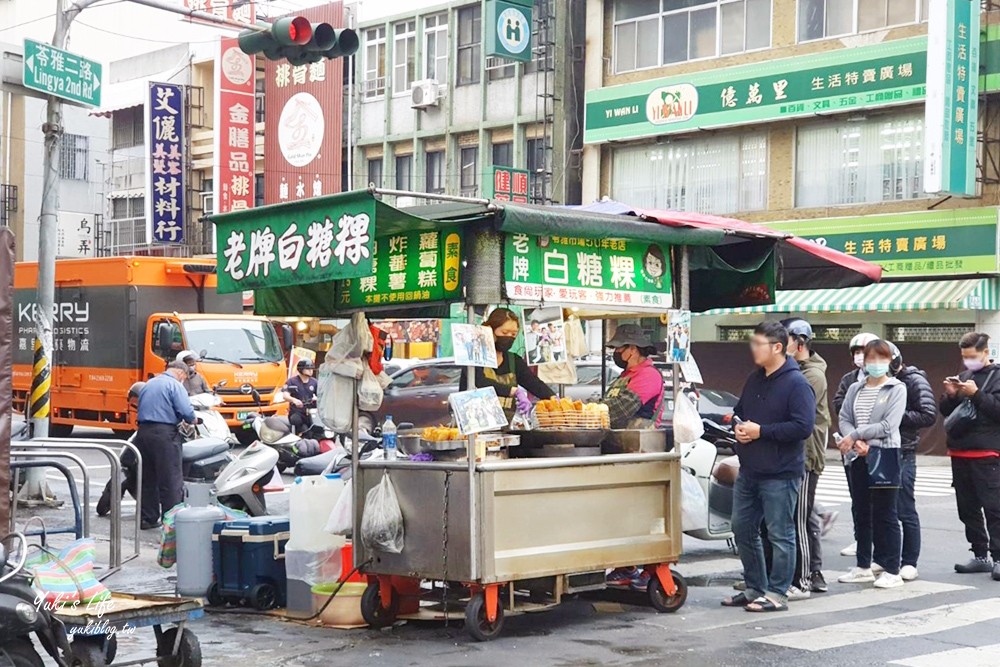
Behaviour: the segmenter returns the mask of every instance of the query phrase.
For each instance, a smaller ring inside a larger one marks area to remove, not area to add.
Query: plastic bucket
[[[363,583],[325,583],[313,586],[312,591],[315,609],[319,611],[327,602],[334,590],[341,588],[319,618],[324,625],[335,626],[367,626],[361,612],[361,597],[368,585]]]

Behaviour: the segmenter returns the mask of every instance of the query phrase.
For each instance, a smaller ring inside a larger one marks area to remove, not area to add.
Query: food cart
[[[335,317],[362,310],[386,316],[447,317],[448,303],[464,302],[472,322],[475,307],[503,304],[570,307],[582,318],[640,317],[697,302],[712,307],[772,299],[780,274],[782,235],[760,228],[733,230],[694,225],[678,226],[624,216],[436,196],[434,204],[401,211],[382,202],[377,195],[424,195],[375,189],[210,217],[218,225],[219,291],[256,289],[255,304],[263,314]],[[636,565],[650,569],[649,600],[659,611],[677,611],[686,599],[686,583],[672,568],[681,554],[679,453],[668,451],[665,433],[657,438],[617,438],[620,454],[539,459],[488,460],[476,456],[476,435],[468,436],[466,461],[353,460],[355,528],[361,525],[367,493],[389,474],[404,520],[405,544],[400,553],[370,552],[357,540],[354,565],[363,564],[370,581],[361,604],[366,621],[382,627],[401,617],[445,618],[456,588],[464,587],[465,627],[476,640],[498,636],[506,614],[550,608],[566,594],[604,588],[606,569]],[[867,284],[873,277],[850,257],[840,267],[825,255],[812,255],[832,279],[849,284]],[[421,604],[428,596],[441,603],[431,608]],[[795,247],[796,267],[804,254]],[[357,443],[357,406],[353,439]]]

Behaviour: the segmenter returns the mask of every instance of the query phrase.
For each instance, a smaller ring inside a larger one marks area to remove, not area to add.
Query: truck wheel
[[[688,591],[686,581],[679,573],[671,571],[671,573],[676,590],[674,594],[670,596],[666,594],[656,574],[652,571],[647,590],[651,605],[660,613],[673,613],[679,610],[685,603]]]
[[[202,663],[202,656],[200,644],[194,633],[188,628],[183,628],[177,655],[172,655],[174,644],[179,629],[175,627],[164,631],[157,642],[157,655],[160,667],[200,667]]]
[[[49,436],[56,438],[69,438],[72,434],[74,427],[72,424],[49,424]]]
[[[488,620],[486,612],[486,602],[484,593],[476,593],[470,600],[466,607],[465,628],[469,635],[480,642],[489,641],[499,636],[504,626],[504,613],[502,599],[497,606],[497,617],[492,623]]]

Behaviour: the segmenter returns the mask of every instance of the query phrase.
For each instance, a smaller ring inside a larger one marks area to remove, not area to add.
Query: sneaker
[[[606,578],[606,585],[610,587],[619,587],[623,588],[631,586],[633,582],[639,575],[637,568],[618,568],[612,571]]]
[[[879,575],[885,572],[885,568],[876,562],[872,562],[871,569],[874,575]]]
[[[828,586],[823,574],[819,571],[811,573],[811,588],[813,592],[824,593],[828,591]]]
[[[820,537],[826,537],[839,517],[839,512],[837,511],[831,510],[820,513],[821,526]]]
[[[745,591],[746,589],[746,582],[743,580],[739,581],[738,581],[733,585],[733,589],[737,591]]]
[[[632,580],[630,586],[631,590],[644,592],[647,591],[651,576],[646,570],[643,570],[638,572]]]
[[[916,567],[909,565],[904,565],[900,570],[900,576],[903,580],[908,582],[916,580],[918,577],[918,571]]]
[[[992,572],[992,579],[995,581],[1000,581],[1000,561],[994,561],[994,566]]]
[[[894,575],[884,571],[881,576],[874,582],[874,587],[881,589],[886,589],[900,587],[904,585],[904,581],[900,575]]]
[[[857,552],[857,543],[855,542],[840,551],[840,555],[849,557],[856,556]]]
[[[809,599],[811,596],[811,591],[801,589],[793,585],[788,589],[786,597],[788,601],[796,601]]]
[[[955,564],[954,568],[957,573],[967,574],[976,573],[991,573],[994,567],[992,562],[987,557],[976,557],[965,563]]]
[[[859,583],[871,583],[875,581],[875,576],[870,568],[866,569],[856,567],[852,567],[847,574],[843,575],[838,578],[838,582],[850,584]]]

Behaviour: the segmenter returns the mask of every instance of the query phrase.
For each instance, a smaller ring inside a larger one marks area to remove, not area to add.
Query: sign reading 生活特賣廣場
[[[184,227],[186,207],[184,176],[184,92],[182,85],[151,82],[145,108],[146,112],[146,144],[148,152],[146,211],[147,236],[152,243],[177,244],[184,242]]]

